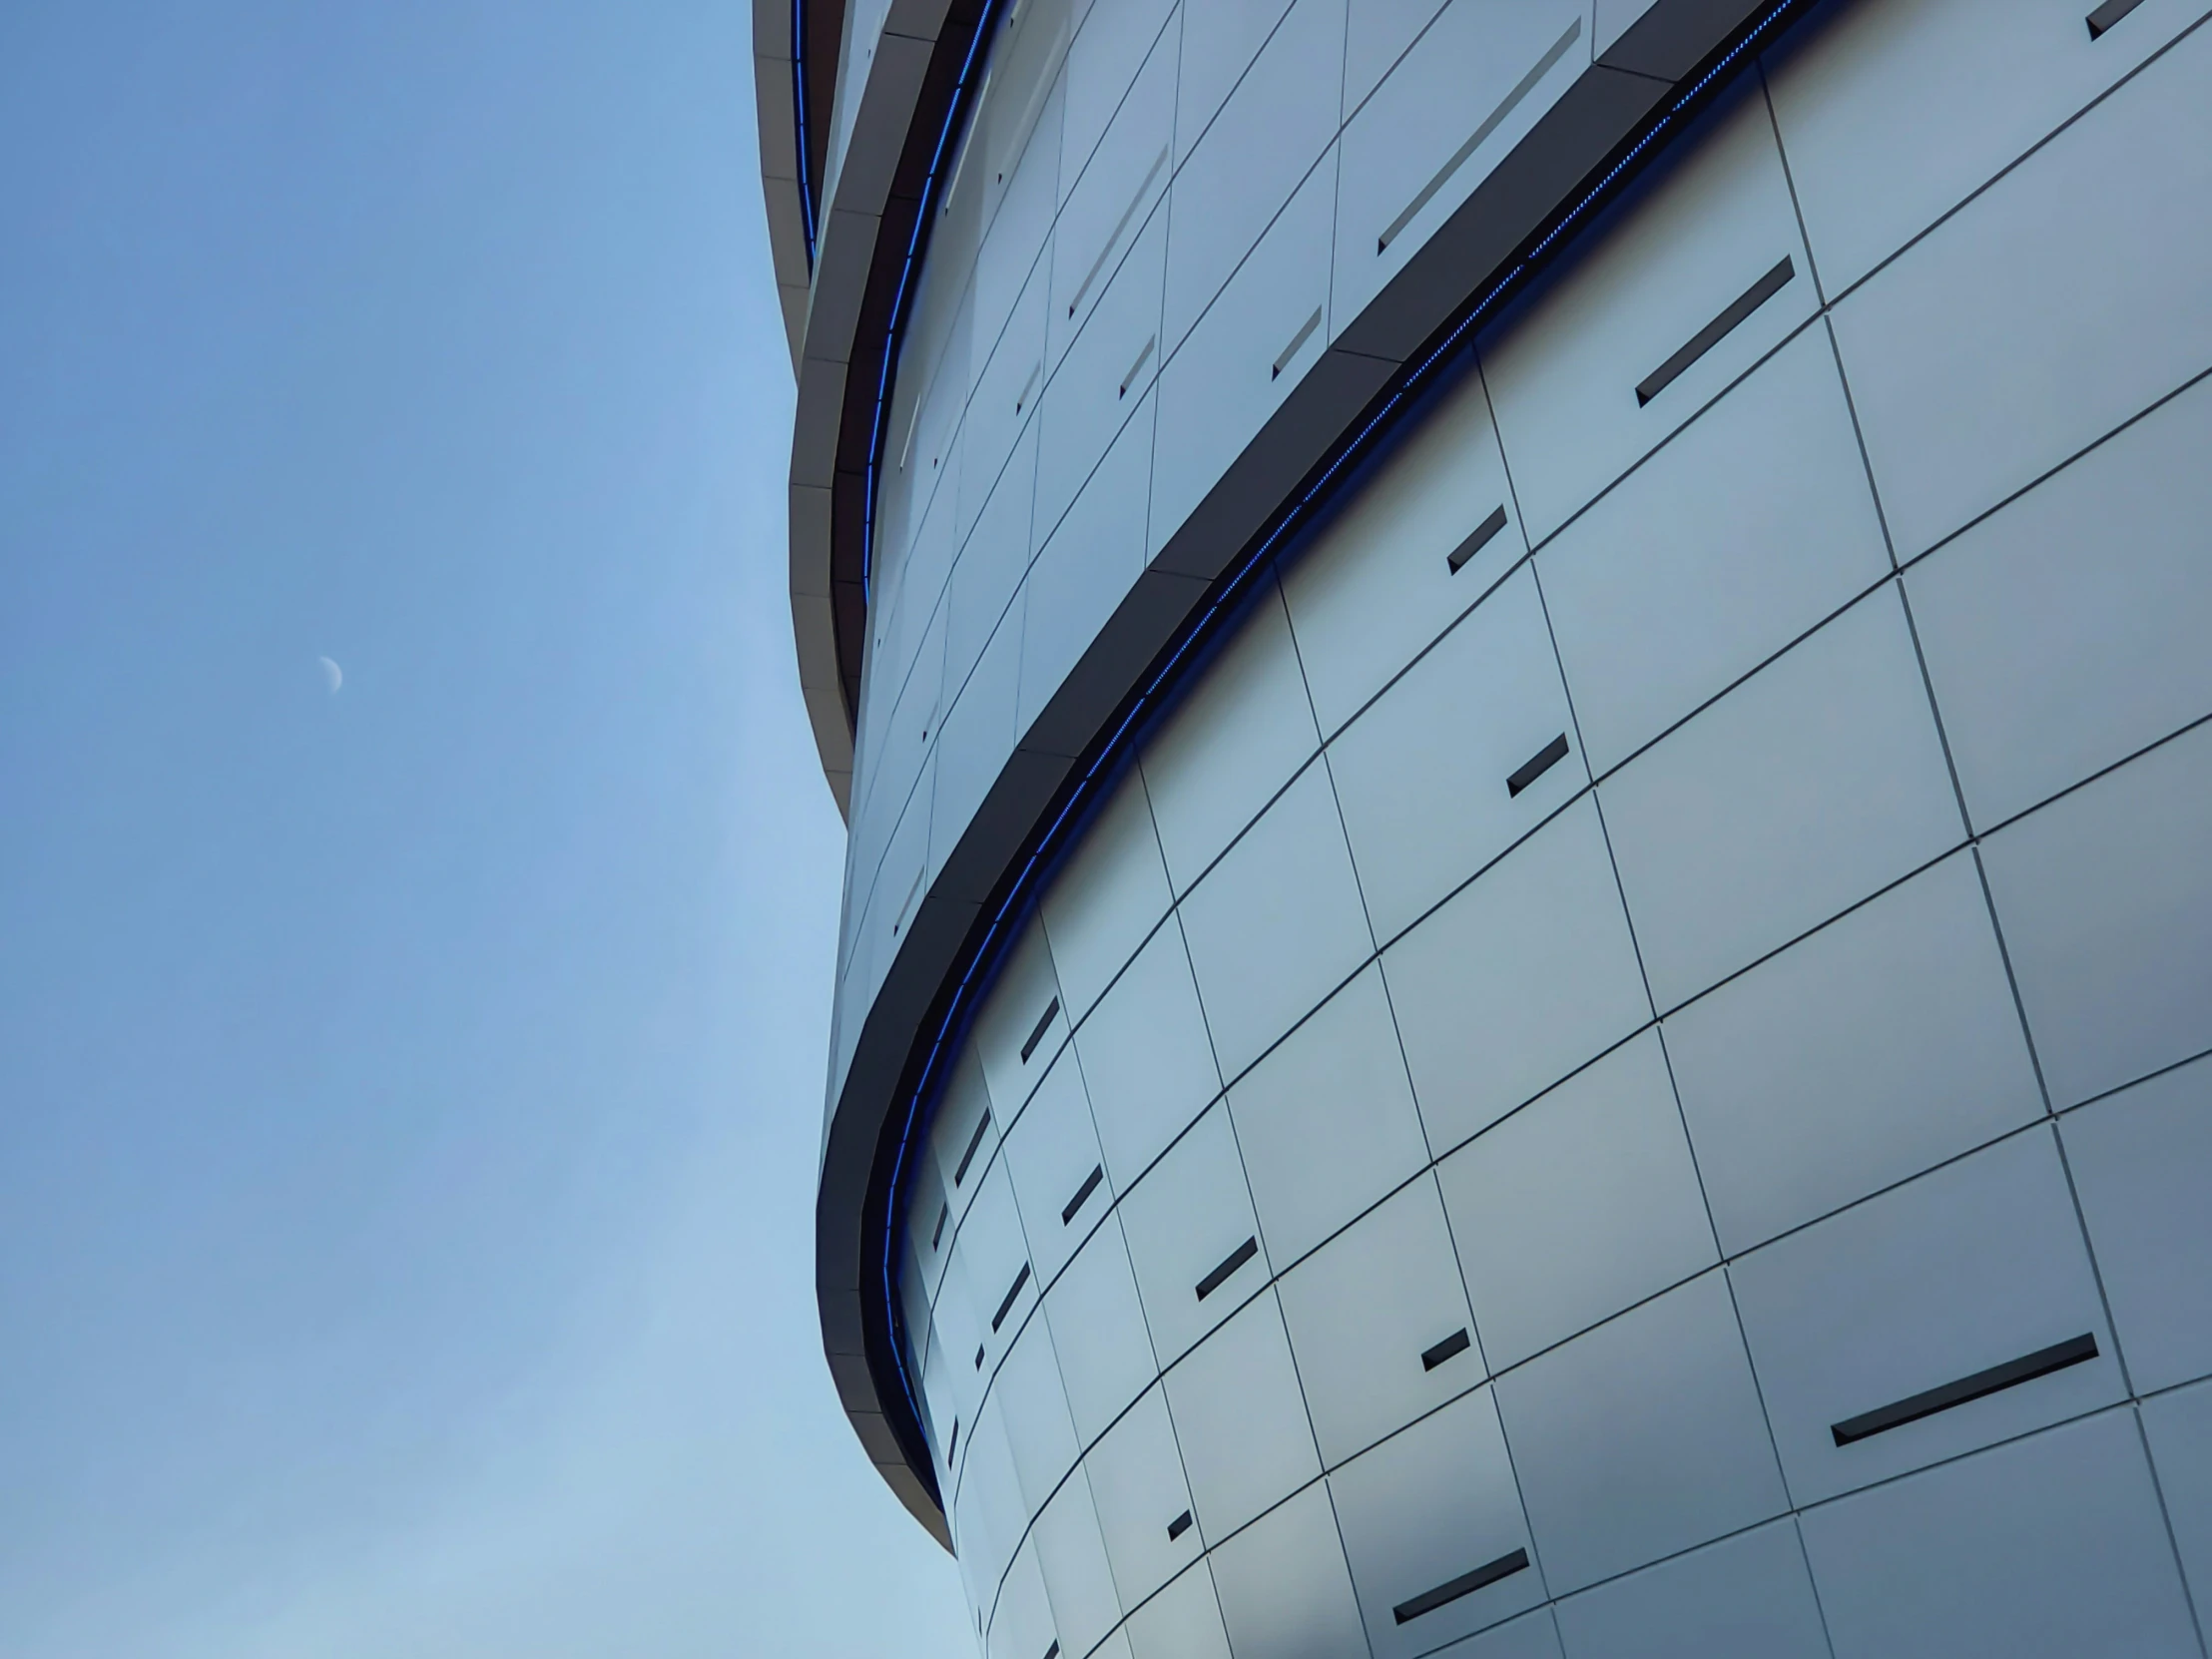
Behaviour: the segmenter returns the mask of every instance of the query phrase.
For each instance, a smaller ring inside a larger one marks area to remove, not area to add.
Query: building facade
[[[856,1431],[897,1496],[953,1551],[989,1659],[1610,1659],[1614,1656],[2199,1655],[2212,1588],[2212,25],[2196,0],[763,0],[755,30],[765,181],[800,389],[792,462],[792,591],[803,683],[849,841],[818,1213],[818,1287],[830,1365]]]

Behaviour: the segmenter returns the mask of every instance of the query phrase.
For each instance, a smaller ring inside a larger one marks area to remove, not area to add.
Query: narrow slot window
[[[1167,1529],[1167,1535],[1170,1541],[1176,1540],[1193,1525],[1193,1516],[1191,1511],[1186,1509],[1170,1522]]]
[[[1149,336],[1140,351],[1123,376],[1117,390],[1117,399],[1121,398],[1135,381],[1152,354],[1157,340],[1157,332]]]
[[[941,1245],[942,1237],[949,1218],[949,1203],[940,1202],[940,1211],[931,1235],[931,1248],[933,1254]]]
[[[1059,999],[1055,994],[1050,1000],[1020,1050],[1020,1060],[1024,1065],[1029,1061],[1044,1037],[1060,1007]]]
[[[1256,1256],[1258,1247],[1256,1237],[1249,1237],[1196,1285],[1196,1299],[1203,1301],[1216,1291],[1231,1277]]]
[[[1638,406],[1645,406],[1793,279],[1794,264],[1787,255],[1636,387]]]
[[[1062,1213],[1063,1226],[1068,1226],[1087,1200],[1102,1182],[1103,1174],[1102,1165],[1094,1165],[1093,1170],[1089,1173],[1073,1196],[1064,1207]]]
[[[945,1461],[948,1468],[952,1466],[955,1455],[961,1425],[959,1419],[955,1418],[945,1452]]]
[[[1043,365],[1041,360],[1034,366],[1014,404],[1014,412],[1018,415],[1024,409],[1041,373]]]
[[[1526,97],[1570,49],[1580,34],[1581,21],[1578,17],[1496,107],[1378,238],[1378,256],[1382,255],[1491,134],[1508,119]]]
[[[1299,328],[1271,366],[1271,380],[1279,377],[1285,367],[1296,355],[1318,326],[1322,318],[1322,308],[1318,306]]]
[[[1468,1330],[1463,1327],[1448,1337],[1433,1345],[1422,1353],[1421,1360],[1424,1371],[1431,1371],[1470,1348],[1471,1340]]]
[[[895,919],[892,930],[894,937],[898,936],[909,918],[915,900],[921,889],[925,871],[917,870],[914,879]],[[923,735],[926,742],[926,730]]]
[[[1569,753],[1568,741],[1564,734],[1560,734],[1509,776],[1507,782],[1509,798],[1515,798],[1531,786]]]
[[[1395,1624],[1403,1625],[1523,1570],[1530,1564],[1525,1548],[1517,1548],[1509,1553],[1435,1587],[1392,1608]]]
[[[973,1366],[975,1370],[980,1371],[984,1360],[986,1351],[984,1345],[979,1344],[974,1357]]]
[[[1484,548],[1508,522],[1505,507],[1500,503],[1447,557],[1447,572],[1454,576]]]
[[[955,1188],[961,1185],[990,1123],[990,1111],[986,1107],[955,1170],[954,1179]]]
[[[2106,0],[2086,16],[2085,22],[2090,39],[2094,41],[2125,18],[2140,4],[2142,0]]]
[[[2097,1358],[2098,1350],[2093,1334],[2085,1334],[1831,1425],[1835,1445],[1844,1446]]]
[[[1041,1659],[1058,1659],[1060,1652],[1060,1645],[1055,1638],[1050,1644]]]
[[[1098,277],[1137,210],[1168,158],[1168,149],[1164,147],[1155,159],[1068,305],[1067,314],[1072,318],[1092,284]]]
[[[991,1321],[991,1330],[994,1335],[998,1332],[1030,1277],[1030,1265],[1024,1262],[998,1307]]]

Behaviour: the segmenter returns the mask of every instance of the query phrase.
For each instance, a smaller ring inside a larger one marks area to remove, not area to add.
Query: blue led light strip
[[[798,191],[802,214],[804,238],[810,276],[815,266],[817,242],[816,209],[811,185],[806,78],[805,0],[793,0],[791,42]]]
[[[963,1035],[976,1001],[995,973],[1002,945],[1042,891],[1041,875],[1074,842],[1061,836],[1093,803],[1092,795],[1130,753],[1140,729],[1160,712],[1192,653],[1243,600],[1252,581],[1293,531],[1305,526],[1318,502],[1382,434],[1470,330],[1532,276],[1547,255],[1609,199],[1639,161],[1687,121],[1706,93],[1791,14],[1807,10],[1814,0],[1779,0],[1643,129],[1597,181],[1552,220],[1547,231],[1484,288],[1446,332],[1395,385],[1350,438],[1340,443],[1314,480],[1221,582],[1202,610],[1186,620],[1164,661],[1135,696],[1031,847],[970,953],[909,1091],[885,1200],[881,1279],[892,1357],[905,1401],[917,1426],[924,1420],[908,1374],[894,1281],[904,1164],[943,1060]],[[907,281],[929,203],[927,190],[893,312],[869,453],[868,510],[872,513],[875,465],[888,369]],[[960,76],[964,87],[992,10],[987,4]],[[959,108],[958,90],[937,149],[941,158]]]

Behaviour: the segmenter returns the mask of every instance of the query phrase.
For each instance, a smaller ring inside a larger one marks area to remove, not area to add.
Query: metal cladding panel
[[[849,364],[816,433],[848,504],[809,518],[808,627],[830,626],[839,694],[870,711],[856,775],[844,977],[818,1215],[825,1340],[855,1427],[916,1513],[949,1513],[990,1651],[1278,1653],[1327,1639],[1398,1654],[1610,1653],[1661,1623],[1722,1654],[1817,1649],[1885,1653],[2009,1644],[2194,1652],[2181,1576],[2212,1503],[2196,1416],[2174,1405],[2212,1365],[2193,1328],[2192,1069],[2212,1044],[2202,996],[2208,686],[2181,645],[2208,624],[2185,552],[2203,344],[2175,294],[2203,287],[2212,254],[2144,189],[2082,199],[2148,133],[2195,133],[2212,47],[2172,0],[2089,19],[2028,96],[1992,88],[2008,154],[1960,107],[1923,130],[1937,190],[1919,219],[1851,208],[1836,135],[1927,65],[1894,45],[1980,0],[1833,0],[1768,63],[1747,52],[1526,279],[1407,397],[1408,356],[1474,301],[1753,15],[1742,5],[1594,0],[1446,138],[1397,239],[1344,237],[1351,159],[1485,7],[1460,0],[1413,24],[1395,68],[1339,64],[1329,191],[1286,139],[1280,208],[1190,250],[1193,316],[1134,327],[1179,279],[1144,239],[1207,208],[1207,153],[1275,130],[1269,65],[1314,66],[1291,5],[1209,64],[1156,6],[1097,0],[1063,29],[962,56],[1008,14],[949,15],[914,90],[870,70],[858,95],[910,99],[904,150],[839,174],[936,219],[914,340],[954,340],[982,248],[1033,242],[1050,313],[1010,348],[1003,329],[903,404],[951,469],[877,466],[875,400],[899,274],[873,264],[809,364]],[[2009,239],[2079,221],[2108,246],[2020,282],[1942,347],[2023,384],[2087,352],[2087,401],[1913,440],[1916,329],[1970,305]],[[1160,77],[1167,163],[1095,201],[1084,168],[1148,155],[1104,81]],[[906,713],[870,677],[903,680],[934,615],[960,623],[962,683]],[[1069,310],[1058,237],[1070,208],[1111,258]],[[2069,332],[2050,296],[2088,272],[2134,297]],[[1314,326],[1269,306],[1327,263]],[[1052,147],[1051,227],[1014,132]],[[1820,213],[1793,194],[1795,133],[1818,158]],[[934,127],[963,87],[989,145]],[[2143,162],[2181,190],[2207,145]],[[2056,707],[2062,756],[2022,723]],[[1826,247],[1866,268],[1830,282]]]

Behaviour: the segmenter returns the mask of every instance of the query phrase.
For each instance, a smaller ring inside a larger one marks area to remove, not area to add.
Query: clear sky
[[[561,1659],[573,1655],[969,1655],[955,1569],[873,1477],[835,1405],[812,1312],[811,1220],[841,837],[798,701],[783,572],[791,371],[775,308],[755,156],[747,0],[548,4],[389,0],[366,6],[16,0],[0,9],[0,1655],[7,1659]]]

